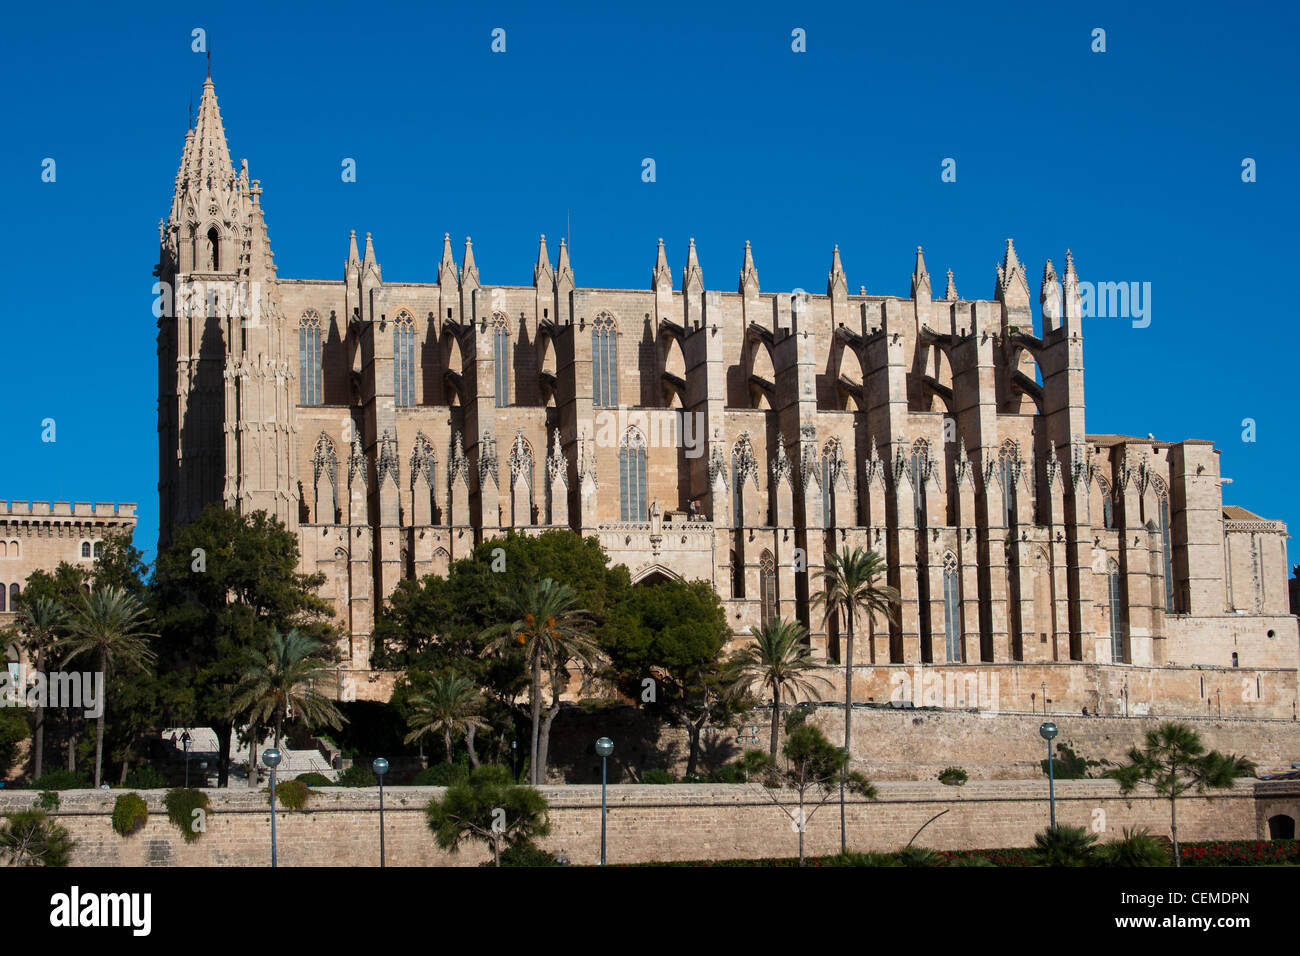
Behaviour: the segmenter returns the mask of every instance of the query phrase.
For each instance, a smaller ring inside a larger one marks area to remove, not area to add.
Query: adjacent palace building
[[[645,290],[580,289],[566,247],[540,242],[529,287],[484,283],[467,238],[459,264],[446,235],[433,282],[385,282],[370,236],[351,239],[340,279],[283,279],[273,264],[259,182],[232,164],[211,78],[187,135],[168,220],[160,224],[158,339],[161,543],[209,502],[271,513],[299,534],[304,570],[322,572],[347,642],[342,655],[363,696],[384,696],[392,680],[369,670],[375,612],[401,578],[437,574],[492,536],[564,526],[592,536],[641,583],[671,577],[710,580],[724,600],[740,642],[749,627],[774,614],[805,621],[816,652],[837,661],[841,639],[808,604],[827,550],[861,545],[885,555],[902,613],[858,643],[861,699],[889,700],[920,673],[996,680],[1000,707],[1142,713],[1293,716],[1297,691],[1298,620],[1288,613],[1286,526],[1222,504],[1219,452],[1210,441],[1088,434],[1085,425],[1082,301],[1073,259],[1044,267],[1036,324],[1027,270],[1008,239],[992,300],[962,298],[951,276],[937,294],[918,247],[909,298],[851,292],[836,248],[823,295],[764,293],[748,242],[732,292],[708,291],[692,243],[677,275],[660,240]]]

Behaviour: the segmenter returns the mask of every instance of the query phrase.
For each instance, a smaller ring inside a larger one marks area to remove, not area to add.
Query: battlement
[[[71,503],[64,501],[45,502],[41,501],[0,501],[0,520],[11,518],[31,519],[36,518],[78,518],[98,521],[111,520],[119,521],[128,520],[135,524],[137,503],[91,502],[79,502]]]

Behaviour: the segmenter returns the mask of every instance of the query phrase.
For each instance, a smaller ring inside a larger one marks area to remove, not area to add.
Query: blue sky
[[[1300,528],[1291,482],[1298,460],[1289,293],[1297,255],[1296,8],[1256,4],[1249,14],[1197,2],[1144,11],[1131,4],[717,5],[662,3],[606,9],[606,4],[492,4],[445,12],[426,5],[179,5],[15,7],[0,45],[0,170],[8,187],[2,251],[12,281],[5,321],[7,412],[0,421],[0,498],[138,501],[142,518],[136,541],[151,551],[157,530],[156,364],[151,271],[157,260],[157,220],[167,214],[190,102],[201,90],[205,57],[191,51],[191,30],[205,28],[231,152],[260,180],[275,259],[283,277],[341,278],[349,228],[372,233],[386,280],[434,281],[444,230],[460,245],[471,234],[484,282],[530,283],[538,233],[569,236],[579,285],[647,287],[657,238],[664,237],[676,278],[694,236],[708,287],[734,289],[745,239],[752,241],[763,289],[823,291],[833,243],[839,243],[851,289],[907,296],[914,248],[922,243],[938,291],[950,267],[964,296],[989,297],[1005,237],[1014,237],[1035,294],[1046,256],[1060,267],[1070,246],[1083,280],[1151,282],[1151,325],[1096,318],[1084,328],[1089,431],[1214,440],[1221,450],[1226,500]],[[506,53],[490,51],[492,29],[506,30]],[[957,182],[941,182],[943,159],[956,159]],[[357,160],[357,182],[341,180],[344,157]],[[1106,53],[1092,53],[1092,30],[1106,29]],[[1242,183],[1244,158],[1256,160],[1258,182]],[[793,29],[806,30],[807,53],[791,51]],[[655,159],[656,183],[641,182],[643,158]],[[44,418],[56,419],[56,442],[41,442]],[[55,183],[40,180],[45,157],[57,161]],[[1245,418],[1256,422],[1256,442],[1242,441]]]

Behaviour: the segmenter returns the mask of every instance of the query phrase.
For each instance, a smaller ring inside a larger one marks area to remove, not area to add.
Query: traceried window
[[[322,376],[322,332],[320,315],[314,310],[308,310],[302,314],[299,331],[299,373],[300,393],[299,404],[305,406],[317,406],[322,404],[323,399]]]
[[[999,456],[999,476],[1003,495],[1005,527],[1011,528],[1016,526],[1016,479],[1019,469],[1018,450],[1014,442],[1009,440],[1002,445]]]
[[[415,402],[415,325],[413,316],[404,310],[397,314],[394,323],[394,373],[395,405],[400,406],[413,406]]]
[[[962,658],[961,651],[960,610],[957,558],[951,551],[944,555],[943,572],[943,591],[945,620],[946,658],[948,662],[960,662]]]
[[[1115,526],[1114,521],[1114,514],[1113,501],[1108,484],[1105,480],[1099,478],[1098,483],[1102,505],[1103,528],[1106,530],[1113,530]]]
[[[493,317],[494,378],[496,408],[510,405],[509,377],[510,369],[509,330],[506,316],[500,312],[494,312]]]
[[[607,312],[600,312],[593,321],[592,334],[592,358],[594,405],[600,407],[614,407],[618,405],[617,329],[614,317]]]
[[[1122,630],[1122,608],[1119,567],[1113,559],[1108,563],[1108,584],[1110,619],[1110,630],[1112,645],[1112,662],[1124,662]]]
[[[627,431],[620,445],[619,454],[620,480],[620,520],[626,522],[646,520],[646,442],[640,431],[634,428]]]
[[[1163,556],[1163,568],[1165,583],[1165,606],[1167,612],[1174,612],[1174,586],[1172,564],[1172,548],[1169,500],[1165,484],[1157,478],[1155,484],[1155,490],[1157,498],[1158,522],[1162,540]]]
[[[760,558],[760,621],[765,624],[776,617],[777,601],[777,581],[774,556],[770,550],[764,550]]]
[[[926,525],[925,502],[925,477],[929,461],[929,445],[923,438],[914,442],[909,463],[909,475],[914,497],[914,527],[923,529]]]
[[[842,463],[839,453],[839,444],[835,439],[831,439],[824,446],[821,458],[821,483],[824,527],[831,528],[835,526],[835,485]]]

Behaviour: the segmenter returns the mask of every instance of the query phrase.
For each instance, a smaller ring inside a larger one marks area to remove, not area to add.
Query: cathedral
[[[1087,433],[1085,418],[1083,301],[1073,256],[1043,265],[1036,318],[1027,268],[1008,239],[989,300],[962,297],[951,272],[937,290],[918,246],[908,298],[851,290],[836,246],[823,294],[762,292],[755,253],[746,241],[732,291],[707,289],[692,239],[676,275],[660,239],[645,289],[580,288],[565,243],[538,242],[530,286],[485,283],[468,238],[458,260],[449,235],[426,282],[385,281],[372,237],[352,234],[340,278],[295,280],[276,274],[258,180],[232,162],[211,77],[185,142],[168,219],[160,224],[158,353],[161,543],[209,502],[272,513],[299,536],[304,571],[323,572],[345,641],[340,679],[356,681],[359,696],[384,697],[393,679],[370,669],[371,635],[377,611],[400,579],[440,573],[492,536],[565,527],[593,537],[641,583],[671,578],[712,581],[740,643],[758,622],[777,615],[806,623],[816,655],[837,662],[842,634],[809,605],[827,551],[859,546],[881,553],[902,599],[897,622],[880,621],[854,644],[863,702],[892,699],[898,674],[919,668],[998,677],[1002,710],[1084,707],[1105,713],[1222,714],[1293,717],[1300,638],[1288,605],[1285,525],[1223,503],[1220,452],[1211,442]]]

